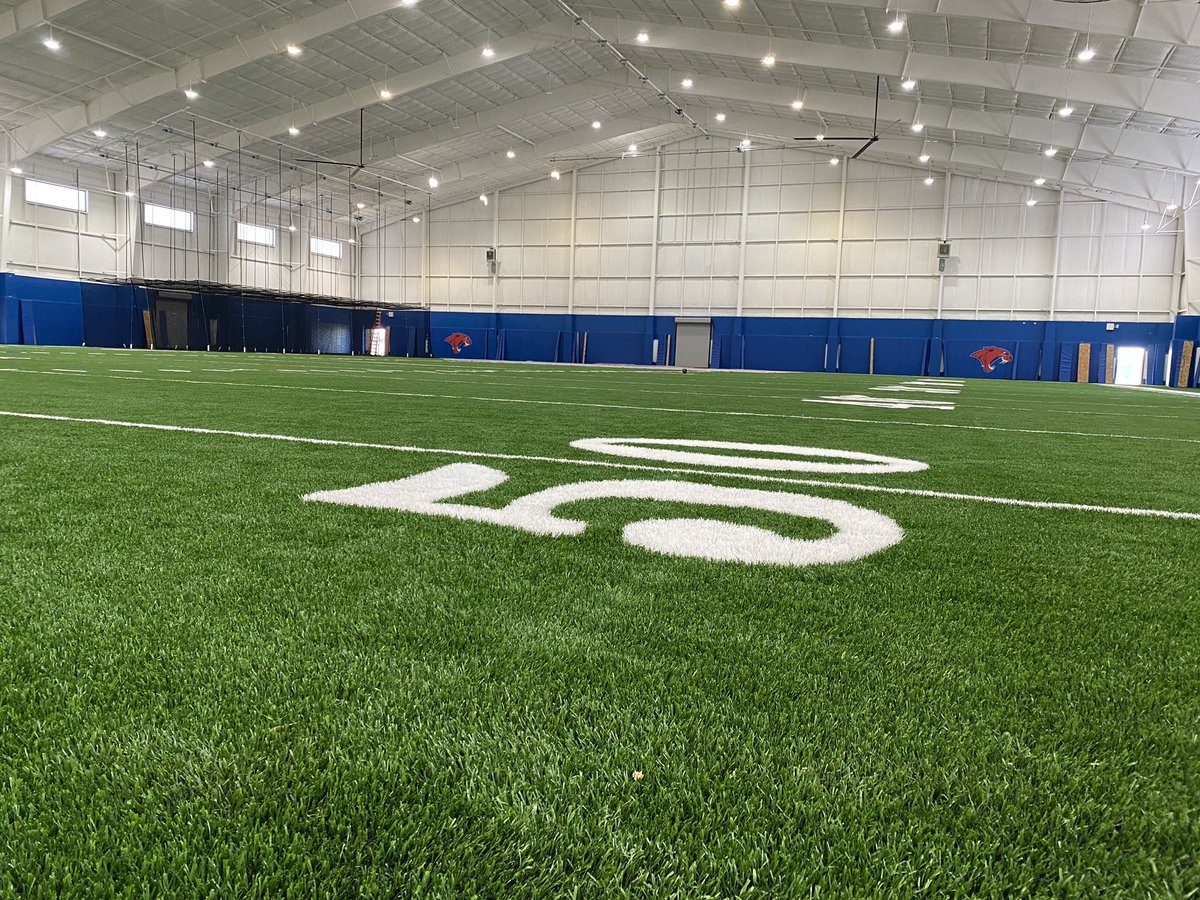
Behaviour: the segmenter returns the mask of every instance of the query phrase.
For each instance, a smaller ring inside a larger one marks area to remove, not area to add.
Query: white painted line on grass
[[[185,374],[191,374],[190,370],[169,368],[164,368],[158,371],[166,373]]]
[[[1181,389],[1177,389],[1131,385],[1104,385],[1108,387],[1114,387],[1132,390],[1151,392],[1179,397],[1183,397],[1193,399],[1200,399],[1200,391],[1185,388]]]
[[[115,427],[275,441],[310,445],[378,450],[406,453],[558,464],[587,467],[735,478],[774,483],[941,499],[969,501],[1028,508],[1106,513],[1133,516],[1200,521],[1200,513],[1028,500],[853,483],[759,475],[742,472],[716,471],[700,469],[650,466],[605,461],[439,448],[433,448],[218,429],[0,410],[0,416],[19,419],[100,425]]]
[[[70,369],[60,368],[56,368],[51,370],[54,372],[64,374],[87,374],[86,370]]]
[[[1189,438],[1031,429],[1021,429],[990,426],[895,420],[871,420],[858,418],[758,412],[639,406],[631,405],[515,398],[504,398],[393,391],[259,383],[249,383],[112,375],[90,375],[95,377],[125,380],[278,390],[399,397],[456,401],[608,409],[692,415],[741,417],[839,423],[948,429],[1055,436],[1116,439],[1192,444],[1200,444],[1200,438]],[[1,370],[25,375],[56,375],[53,371]],[[862,397],[878,406],[890,405],[881,398]],[[814,400],[805,402],[842,402]]]
[[[110,372],[120,373],[137,374],[141,374],[142,370],[122,369],[111,369]]]

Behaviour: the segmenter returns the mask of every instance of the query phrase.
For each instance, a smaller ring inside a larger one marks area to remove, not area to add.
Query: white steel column
[[[1061,253],[1061,242],[1063,226],[1065,199],[1065,191],[1060,189],[1058,193],[1058,199],[1056,207],[1055,232],[1052,254],[1051,290],[1048,319],[1053,320],[1057,311],[1059,296],[1059,280]]]
[[[849,161],[842,161],[842,172],[836,257],[835,281],[833,303],[833,313],[835,317],[839,314],[840,296],[843,262],[843,253],[846,211],[847,185]]]
[[[0,210],[0,272],[8,270],[8,253],[10,242],[11,211],[13,186],[13,175],[6,171],[3,176],[3,192]]]
[[[950,203],[953,175],[947,171],[944,183],[944,191],[942,232],[942,241],[947,242],[951,241],[949,233]],[[944,293],[945,267],[951,264],[949,260],[942,260],[939,256],[939,265],[936,312],[934,317],[939,319],[943,316],[944,304]]]
[[[748,234],[749,197],[751,176],[751,155],[748,151],[744,155],[742,199],[741,203],[739,271],[736,304],[736,313],[739,317],[743,314],[744,302],[744,291],[746,272],[746,254]]]
[[[661,183],[663,155],[660,147],[655,147],[655,154],[656,160],[654,181],[652,223],[652,236],[650,266],[650,279],[648,301],[649,306],[648,314],[652,316],[656,314],[656,302],[659,244]]]
[[[1181,219],[1183,228],[1184,250],[1184,270],[1180,307],[1183,312],[1194,314],[1200,312],[1200,207],[1185,207]]]
[[[499,250],[500,241],[499,208],[499,189],[493,192],[492,202],[493,212],[493,234],[492,246],[495,252],[495,258],[492,263],[492,291],[491,304],[493,313],[497,312],[499,299],[499,269],[501,264]]]
[[[578,168],[574,168],[571,174],[571,188],[569,238],[569,258],[567,308],[568,315],[574,313],[576,262],[577,224],[577,204]]]
[[[421,253],[422,265],[421,274],[422,294],[421,303],[432,309],[432,304],[430,292],[430,259],[429,236],[431,211],[427,210],[425,215],[422,219],[420,232],[421,236]]]

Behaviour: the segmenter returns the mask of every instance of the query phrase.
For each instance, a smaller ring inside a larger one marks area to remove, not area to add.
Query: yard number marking
[[[457,463],[403,479],[305,495],[303,500],[417,513],[515,528],[532,534],[558,537],[584,534],[587,523],[556,515],[554,511],[562,505],[588,500],[622,498],[767,511],[828,522],[837,530],[832,536],[815,540],[788,538],[768,529],[709,519],[650,519],[631,523],[622,531],[625,542],[660,554],[722,562],[799,566],[852,562],[896,545],[905,533],[893,519],[847,502],[792,493],[725,487],[674,480],[631,480],[587,481],[550,488],[522,497],[499,509],[445,501],[498,487],[509,479],[503,471],[479,464]],[[861,453],[782,445],[648,438],[620,439],[593,438],[574,441],[573,447],[611,455],[748,469],[868,474],[923,471],[928,466],[921,462]],[[676,447],[736,450],[783,455],[772,458],[695,453],[670,448]],[[844,459],[850,462],[824,462],[829,459]]]

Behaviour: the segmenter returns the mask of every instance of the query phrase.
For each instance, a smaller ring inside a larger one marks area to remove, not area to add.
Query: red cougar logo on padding
[[[472,342],[470,337],[463,333],[457,332],[448,336],[445,340],[451,347],[454,354],[459,354],[463,349],[471,346]]]
[[[994,372],[998,364],[1008,364],[1013,362],[1013,356],[1008,350],[993,346],[988,346],[970,354],[979,361],[985,372],[989,373]]]

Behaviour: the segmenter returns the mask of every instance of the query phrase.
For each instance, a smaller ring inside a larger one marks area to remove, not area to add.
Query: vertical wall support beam
[[[744,160],[743,173],[743,186],[741,202],[740,235],[739,270],[736,304],[736,313],[739,317],[743,315],[744,304],[747,255],[749,200],[751,179],[751,153],[743,153]]]
[[[492,246],[496,252],[496,257],[491,264],[492,272],[492,291],[491,304],[493,313],[497,312],[499,299],[499,271],[501,263],[499,254],[500,238],[499,209],[499,189],[493,192],[492,202],[493,212],[493,223]]]
[[[578,186],[579,171],[576,167],[571,173],[571,187],[569,237],[569,263],[568,274],[567,311],[569,315],[574,315],[575,283],[576,278],[577,210]]]
[[[422,217],[421,240],[421,274],[422,296],[420,302],[427,307],[432,308],[430,288],[430,243],[429,239],[431,224],[432,210],[426,209],[426,215]]]
[[[655,147],[655,170],[653,196],[652,227],[652,240],[651,247],[648,304],[648,314],[653,317],[656,313],[656,303],[660,230],[660,214],[663,154],[661,147]]]
[[[950,210],[950,203],[953,175],[947,171],[944,183],[944,190],[942,232],[942,240],[947,242],[951,240],[949,232]],[[944,306],[944,293],[945,267],[949,264],[949,260],[939,260],[939,270],[935,319],[942,319]]]
[[[0,272],[8,270],[8,256],[10,244],[10,233],[12,214],[13,175],[6,171],[3,176],[3,193],[0,202]]]
[[[835,278],[833,302],[833,317],[839,315],[845,229],[848,170],[851,162],[847,160],[842,163],[841,183],[836,258]]]
[[[1055,230],[1052,253],[1051,270],[1051,286],[1048,315],[1049,320],[1054,320],[1058,308],[1061,250],[1061,241],[1064,221],[1065,191],[1059,190],[1056,207]]]

